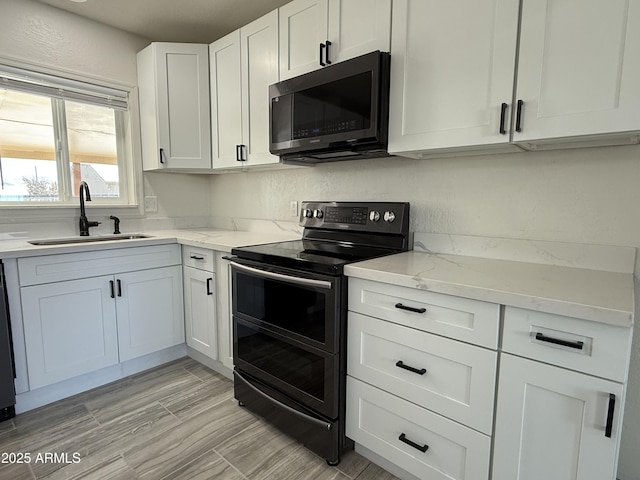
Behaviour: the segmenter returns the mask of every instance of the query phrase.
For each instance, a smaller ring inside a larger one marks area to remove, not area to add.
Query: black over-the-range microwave
[[[390,57],[388,53],[377,51],[331,65],[309,73],[274,84],[269,87],[270,103],[270,150],[272,154],[279,155],[283,163],[298,164],[313,164],[321,162],[388,156],[387,146],[389,95]]]

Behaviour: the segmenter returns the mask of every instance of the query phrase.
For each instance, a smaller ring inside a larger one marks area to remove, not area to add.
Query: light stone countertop
[[[233,247],[299,239],[301,235],[294,232],[268,232],[207,229],[173,229],[167,230],[136,232],[123,232],[128,235],[141,233],[150,237],[128,240],[102,241],[61,245],[36,246],[28,243],[31,238],[0,238],[0,258],[10,258],[91,251],[174,243],[197,246],[223,252],[230,252]]]
[[[608,271],[458,255],[411,251],[347,265],[344,272],[348,276],[451,295],[601,322],[619,326],[629,327],[633,325],[634,311],[634,289],[633,274]]]

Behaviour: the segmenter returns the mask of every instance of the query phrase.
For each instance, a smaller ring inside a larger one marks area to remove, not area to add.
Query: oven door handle
[[[305,286],[309,286],[327,289],[332,289],[332,283],[328,281],[318,280],[291,276],[273,272],[266,271],[244,265],[231,261],[231,265],[243,271],[276,280],[280,280]]]
[[[291,407],[271,397],[247,381],[241,374],[234,370],[233,373],[235,379],[240,381],[257,394],[270,402],[274,403],[283,409],[292,414],[309,422],[314,423],[323,428],[331,431],[332,424],[310,416]]]

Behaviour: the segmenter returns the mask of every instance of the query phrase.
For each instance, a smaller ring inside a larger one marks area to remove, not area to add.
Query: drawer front
[[[422,332],[385,321],[350,312],[348,322],[348,355],[347,372],[352,376],[489,435],[492,429],[497,357],[497,352]]]
[[[18,261],[19,277],[21,286],[40,284],[133,271],[181,264],[180,244],[165,244],[159,245],[105,250],[21,258]]]
[[[499,325],[499,305],[480,301],[376,282],[355,278],[349,278],[349,310],[418,329],[494,349],[497,348]]]
[[[489,471],[490,437],[473,430],[348,376],[347,381],[347,393],[346,434],[351,439],[419,478],[434,480],[487,480]],[[423,452],[425,446],[429,447]]]
[[[214,263],[214,251],[209,249],[184,245],[182,247],[182,261],[183,265],[195,268],[209,272],[215,272]]]
[[[631,328],[617,326],[569,317],[511,307],[505,307],[502,351],[520,356],[618,381],[625,382],[631,345]]]

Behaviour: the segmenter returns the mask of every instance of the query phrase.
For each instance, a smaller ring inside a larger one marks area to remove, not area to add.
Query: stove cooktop
[[[302,240],[298,240],[234,248],[231,253],[241,259],[281,267],[333,275],[341,275],[346,264],[409,250],[409,234],[408,230],[409,204],[395,202],[303,202],[300,217],[300,225],[305,227]]]

